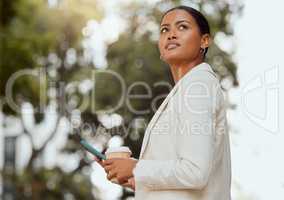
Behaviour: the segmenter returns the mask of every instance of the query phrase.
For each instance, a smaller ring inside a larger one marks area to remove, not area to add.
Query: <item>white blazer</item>
[[[210,66],[206,63],[202,63],[191,70],[180,79],[163,102],[151,120],[146,130],[144,137],[139,160],[133,171],[136,186],[135,197],[136,200],[230,200],[231,176],[231,167],[229,137],[226,116],[226,107],[219,81]]]

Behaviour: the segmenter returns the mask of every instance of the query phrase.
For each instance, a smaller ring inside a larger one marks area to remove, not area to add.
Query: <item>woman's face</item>
[[[187,12],[180,9],[171,11],[166,14],[162,20],[160,27],[159,49],[162,59],[169,64],[180,63],[186,63],[195,60],[198,56],[202,56],[200,52],[200,48],[205,46],[204,42],[204,38],[201,36],[199,28],[194,18]]]

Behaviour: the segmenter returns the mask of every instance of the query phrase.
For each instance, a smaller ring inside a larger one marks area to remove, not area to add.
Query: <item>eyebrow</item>
[[[174,24],[177,25],[181,23],[184,22],[191,24],[191,22],[187,20],[182,20],[178,21]],[[161,27],[166,26],[170,26],[170,24],[162,24]]]

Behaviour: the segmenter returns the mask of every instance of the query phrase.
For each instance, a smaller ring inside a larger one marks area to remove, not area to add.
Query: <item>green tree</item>
[[[46,169],[42,163],[38,164],[49,143],[55,136],[58,130],[60,121],[65,118],[70,119],[70,112],[65,108],[68,101],[66,91],[67,85],[77,80],[76,74],[81,72],[82,67],[77,59],[73,63],[68,62],[68,52],[75,51],[79,57],[83,52],[81,41],[83,37],[81,31],[89,19],[95,19],[100,20],[103,13],[99,11],[98,6],[95,1],[86,0],[76,1],[63,0],[55,7],[50,7],[46,1],[42,0],[28,0],[7,1],[3,0],[1,4],[1,42],[0,51],[1,55],[0,70],[0,85],[1,107],[6,116],[13,115],[20,118],[24,129],[23,134],[28,137],[32,146],[32,153],[26,168],[15,174],[3,174],[3,179],[10,179],[14,184],[17,194],[16,199],[63,199],[71,196],[77,199],[93,199],[97,198],[92,194],[93,187],[88,176],[82,173],[82,169],[89,166],[85,159],[85,151],[79,150],[78,145],[70,140],[69,147],[62,151],[73,154],[82,154],[78,167],[71,172],[68,173],[57,167],[53,169]],[[40,147],[36,146],[31,130],[26,127],[23,119],[24,115],[21,111],[21,107],[26,102],[31,103],[36,111],[35,113],[36,125],[41,123],[46,114],[43,110],[38,110],[42,106],[46,106],[54,102],[58,105],[59,109],[54,113],[57,120],[55,126],[51,128],[49,136]],[[11,90],[7,90],[8,81],[17,73],[28,73],[16,79]],[[18,108],[12,107],[8,98],[9,95],[18,106]],[[92,71],[92,66],[84,64],[84,70]],[[55,90],[55,95],[49,95],[51,89]]]

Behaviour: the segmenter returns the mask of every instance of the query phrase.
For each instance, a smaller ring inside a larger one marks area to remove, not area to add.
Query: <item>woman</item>
[[[108,174],[108,179],[117,178],[120,184],[135,188],[135,199],[142,200],[190,200],[230,200],[231,173],[229,140],[226,117],[225,104],[219,82],[211,68],[204,60],[210,43],[210,31],[208,23],[204,16],[195,9],[184,6],[180,6],[167,11],[163,16],[160,27],[159,48],[162,60],[169,64],[173,78],[176,84],[153,117],[146,130],[143,142],[139,160],[131,159],[109,159],[101,163]]]

